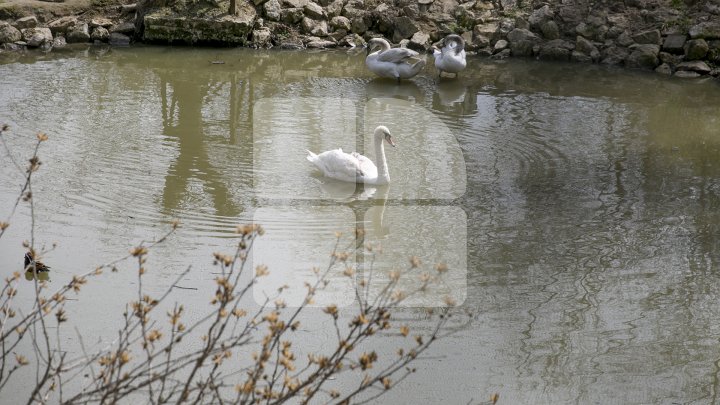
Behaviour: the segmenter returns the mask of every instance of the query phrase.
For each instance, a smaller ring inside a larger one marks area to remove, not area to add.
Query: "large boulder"
[[[68,43],[85,43],[90,41],[90,37],[89,28],[87,23],[79,23],[68,31],[65,36]]]
[[[311,18],[316,19],[327,19],[327,14],[320,5],[309,0],[304,7],[304,11],[305,15]]]
[[[574,48],[573,44],[560,39],[549,41],[541,45],[538,57],[540,60],[561,61],[569,61],[571,53]]]
[[[624,63],[629,54],[629,52],[627,48],[622,47],[614,45],[612,45],[603,49],[601,53],[601,59],[600,63],[606,65],[620,65]]]
[[[403,39],[410,38],[414,34],[420,30],[413,20],[406,16],[402,16],[395,19],[395,29],[392,37],[393,42],[399,42]]]
[[[37,17],[33,16],[26,16],[28,17],[23,17],[16,20],[14,24],[16,28],[21,29],[30,28],[34,28],[38,26],[38,22]]]
[[[513,56],[532,56],[534,46],[540,42],[540,38],[529,30],[520,28],[515,28],[507,34],[507,39],[510,44],[510,48]]]
[[[709,46],[705,39],[693,39],[688,41],[685,45],[685,56],[687,60],[699,60],[705,58],[709,50]]]
[[[107,42],[108,42],[110,34],[107,28],[100,26],[96,26],[92,31],[90,38],[92,41]]]
[[[669,53],[676,54],[680,54],[684,53],[685,46],[686,42],[686,36],[683,34],[670,34],[663,40],[662,50]]]
[[[709,39],[720,39],[720,22],[716,21],[712,21],[708,22],[703,22],[691,27],[688,33],[692,39],[700,38]]]
[[[28,28],[21,30],[22,35],[22,39],[26,42],[29,47],[39,47],[46,43],[52,43],[53,39],[53,36],[49,28]]]
[[[660,31],[656,29],[650,30],[641,32],[634,35],[632,37],[635,42],[639,44],[649,44],[660,45],[662,42],[662,37]]]
[[[66,16],[52,21],[47,25],[49,27],[54,36],[60,33],[65,34],[70,28],[75,26],[78,22],[77,16]],[[134,30],[134,24],[133,27]]]
[[[658,56],[660,48],[658,45],[650,44],[642,44],[631,47],[631,51],[632,51],[625,61],[625,66],[631,68],[652,69],[654,70],[659,64],[659,60]]]
[[[237,15],[225,15],[189,18],[185,16],[167,12],[167,10],[162,10],[155,13],[144,15],[144,29],[143,39],[148,42],[177,42],[193,44],[197,42],[245,45],[249,38],[257,16],[254,6],[248,2],[240,2]]]
[[[11,25],[7,23],[0,21],[0,44],[7,43],[11,43],[22,40],[22,33],[17,29]]]
[[[546,4],[532,12],[528,20],[531,28],[536,29],[541,29],[542,25],[547,22],[553,21],[554,16],[554,12],[550,8],[550,6]]]
[[[683,62],[677,65],[677,71],[690,71],[705,75],[710,73],[712,69],[703,61],[690,61],[686,62]]]
[[[269,0],[263,4],[263,12],[266,18],[271,21],[281,21],[281,16],[282,8],[280,4],[279,0]]]

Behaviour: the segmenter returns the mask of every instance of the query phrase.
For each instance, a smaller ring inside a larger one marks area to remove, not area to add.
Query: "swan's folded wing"
[[[363,174],[360,162],[355,156],[345,153],[340,149],[328,151],[320,155],[325,168],[326,176],[336,178],[340,178],[353,179],[357,176],[363,176]]]
[[[408,59],[413,58],[418,56],[417,52],[410,49],[404,48],[393,48],[388,50],[381,52],[378,56],[377,60],[383,62],[398,63],[409,62]]]

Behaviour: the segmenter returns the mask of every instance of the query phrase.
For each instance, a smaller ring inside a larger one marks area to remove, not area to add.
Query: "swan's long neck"
[[[386,159],[384,147],[383,137],[375,137],[375,148],[377,164],[378,174],[378,184],[389,184],[390,178]]]

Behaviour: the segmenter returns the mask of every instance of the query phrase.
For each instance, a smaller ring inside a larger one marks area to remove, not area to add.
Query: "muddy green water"
[[[234,225],[256,220],[269,230],[253,259],[270,265],[272,277],[253,291],[257,301],[279,284],[302,285],[312,267],[325,262],[336,232],[365,228],[368,241],[381,242],[385,252],[376,264],[379,274],[405,265],[410,254],[449,264],[451,271],[440,292],[416,298],[409,307],[440,305],[447,296],[476,313],[474,323],[438,343],[418,365],[419,371],[382,399],[386,404],[458,403],[485,400],[495,391],[506,404],[717,403],[720,357],[720,86],[716,80],[677,80],[653,74],[592,66],[539,63],[529,60],[497,62],[473,58],[459,79],[436,80],[433,68],[402,84],[376,79],[364,68],[363,52],[305,52],[150,47],[58,53],[38,57],[0,58],[0,120],[13,128],[6,141],[18,163],[27,157],[36,130],[51,136],[41,149],[42,168],[34,183],[37,246],[58,246],[45,256],[55,286],[126,253],[129,247],[162,235],[171,220],[179,217],[184,227],[150,255],[146,288],[151,292],[163,292],[181,271],[192,266],[180,285],[199,289],[179,291],[176,297],[201,312],[213,291],[212,252],[232,250]],[[305,158],[307,148],[317,153],[334,147],[362,151],[375,160],[370,134],[378,123],[389,127],[398,147],[385,149],[392,181],[389,187],[358,187],[325,179]],[[70,310],[88,344],[100,347],[111,339],[126,302],[138,295],[133,273],[114,273],[89,289]],[[0,268],[4,277],[22,268],[22,240],[29,240],[30,210],[22,203],[0,243]],[[0,180],[0,220],[11,210],[23,179],[3,150]],[[351,287],[340,280],[318,300],[353,305]],[[332,336],[330,330],[305,330],[308,343]],[[67,351],[78,345],[76,332],[62,336]]]

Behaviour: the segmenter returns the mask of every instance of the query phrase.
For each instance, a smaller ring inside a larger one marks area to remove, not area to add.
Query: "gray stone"
[[[632,38],[636,43],[641,44],[651,44],[660,45],[662,42],[662,38],[661,34],[659,30],[655,29],[656,30],[652,30],[641,32],[632,36]]]
[[[99,27],[108,28],[112,27],[113,23],[112,21],[106,18],[93,18],[89,23],[89,28],[94,28]]]
[[[38,26],[38,21],[36,17],[34,16],[27,16],[16,20],[14,26],[20,30],[22,29],[29,28],[34,28]]]
[[[549,40],[560,39],[560,31],[558,26],[556,22],[552,21],[547,21],[542,23],[540,28],[544,38]]]
[[[336,0],[332,2],[326,7],[327,16],[331,18],[337,16],[341,15],[341,14],[343,7],[343,0]]]
[[[269,0],[253,0],[253,2],[255,6],[259,6],[267,2]]]
[[[336,16],[332,18],[330,22],[330,26],[335,29],[343,29],[347,31],[351,31],[351,22],[347,17],[341,16]]]
[[[666,37],[663,43],[662,50],[666,52],[676,54],[680,54],[684,53],[684,48],[686,41],[686,36],[683,34],[671,34]]]
[[[586,54],[580,52],[576,50],[577,51],[572,51],[571,56],[570,54],[570,59],[572,62],[581,63],[592,63],[593,61],[592,57]]]
[[[501,39],[496,42],[493,48],[493,53],[496,53],[501,51],[507,48],[509,45],[508,41]]]
[[[712,70],[705,62],[701,61],[690,61],[688,62],[683,62],[677,65],[677,71],[689,71],[696,72],[700,74],[709,74]]]
[[[535,43],[539,41],[539,37],[529,30],[516,28],[511,31],[507,34],[507,39],[511,44],[516,42],[527,41]]]
[[[627,47],[633,44],[635,42],[632,38],[627,32],[623,32],[618,36],[616,40],[617,44],[623,47]]]
[[[125,35],[130,36],[134,35],[135,31],[135,27],[134,23],[130,22],[124,22],[117,25],[112,26],[109,31],[111,32],[109,33],[120,33]]]
[[[501,51],[492,55],[490,59],[499,60],[506,59],[512,55],[512,50],[510,49],[505,49]]]
[[[268,20],[273,21],[281,21],[281,14],[282,8],[280,4],[279,0],[269,0],[263,4],[263,9],[264,15]]]
[[[664,63],[670,65],[671,67],[676,66],[683,61],[684,57],[683,55],[676,55],[665,52],[660,52],[658,56],[661,63]]]
[[[237,15],[225,15],[214,17],[189,17],[182,15],[169,14],[166,10],[161,10],[155,13],[146,15],[144,19],[145,27],[143,38],[148,41],[158,42],[185,43],[192,44],[196,43],[219,42],[230,44],[244,45],[248,43],[251,33],[254,28],[257,17],[257,13],[251,2],[237,2],[238,11]]]
[[[701,74],[691,71],[676,71],[673,75],[673,77],[684,78],[696,78],[701,77]]]
[[[580,52],[586,55],[591,55],[592,53],[598,51],[596,47],[592,42],[581,36],[577,36],[575,44],[575,49]]]
[[[289,24],[295,24],[299,23],[303,20],[304,16],[303,9],[301,8],[287,8],[281,10],[280,17],[282,22]]]
[[[254,30],[252,32],[252,42],[254,46],[261,48],[268,48],[272,46],[271,40],[272,34],[269,28],[265,27],[260,29]]]
[[[74,27],[67,32],[65,36],[68,43],[84,43],[90,41],[90,37],[89,28],[87,23],[79,23]]]
[[[342,15],[352,20],[357,17],[361,17],[365,15],[364,5],[360,2],[351,1],[346,4],[342,9],[341,14]]]
[[[629,52],[626,48],[612,45],[602,50],[601,55],[601,64],[608,65],[619,65],[623,63],[628,56]]]
[[[417,51],[424,51],[430,48],[430,35],[421,31],[417,31],[419,32],[414,33],[410,40],[409,45],[408,43],[408,48],[413,49]]]
[[[575,46],[565,40],[556,39],[541,45],[540,51],[538,57],[540,60],[561,61],[569,61],[572,50]]]
[[[602,41],[605,39],[605,35],[609,29],[606,25],[600,25],[598,26],[589,24],[585,22],[582,22],[575,27],[575,32],[580,35],[589,39],[598,41]]]
[[[313,27],[310,32],[310,33],[315,36],[323,37],[327,36],[329,31],[327,21],[323,20],[316,22],[314,29]]]
[[[19,30],[12,26],[6,23],[0,22],[0,44],[5,43],[12,43],[18,41],[22,39],[22,34]]]
[[[530,23],[523,18],[521,17],[516,17],[515,20],[515,28],[521,28],[530,30],[531,28]],[[492,18],[492,15],[487,16]]]
[[[53,39],[52,46],[53,48],[57,48],[59,49],[63,48],[67,46],[67,43],[64,37],[62,36],[58,36]]]
[[[655,72],[666,75],[671,75],[672,73],[672,69],[670,65],[666,63],[662,63],[662,64],[658,66],[655,70]]]
[[[302,8],[307,4],[309,0],[282,0],[283,7],[284,6],[288,8]]]
[[[659,63],[658,52],[659,54],[659,46],[650,44],[643,44],[631,47],[632,51],[625,61],[625,66],[630,68],[655,69]]]
[[[406,16],[402,16],[395,19],[395,29],[393,35],[393,42],[398,42],[403,39],[412,37],[411,36],[420,30],[413,20]]]
[[[318,19],[323,19],[327,18],[327,14],[321,6],[311,1],[309,1],[304,7],[305,15],[311,18]]]
[[[720,39],[720,22],[715,21],[711,22],[703,22],[694,26],[690,28],[688,33],[692,39],[702,38],[707,39]]]
[[[77,17],[73,16],[65,16],[67,17],[62,17],[56,20],[51,21],[48,25],[48,27],[55,36],[59,33],[66,33],[68,29],[75,26],[78,21]],[[133,32],[134,30],[134,24],[133,26]]]
[[[32,47],[38,47],[44,43],[53,41],[53,36],[51,30],[48,28],[27,28],[22,30],[21,31],[22,35],[22,39],[27,42],[27,46]]]
[[[357,17],[352,19],[351,24],[351,29],[352,33],[358,34],[362,34],[366,32],[368,30],[368,26],[364,18],[360,17]]]
[[[703,39],[690,39],[685,45],[685,58],[688,60],[696,60],[703,59],[707,55],[709,48],[708,43]]]
[[[514,41],[510,43],[510,51],[513,56],[526,56],[524,57],[532,56],[534,52],[534,47],[536,43],[535,41],[523,40],[517,40],[519,41]],[[504,50],[499,53],[505,52]]]
[[[493,22],[482,24],[476,25],[473,29],[473,33],[476,37],[481,35],[489,38],[493,38],[498,30],[498,24]]]
[[[529,17],[528,22],[531,28],[539,29],[545,22],[553,21],[554,13],[547,4],[533,11]]]
[[[110,45],[119,46],[128,46],[130,43],[130,37],[124,34],[117,32],[111,32],[110,35],[109,39],[109,43]]]
[[[96,26],[92,31],[90,38],[93,41],[108,42],[110,34],[108,30],[105,28],[101,26]]]

